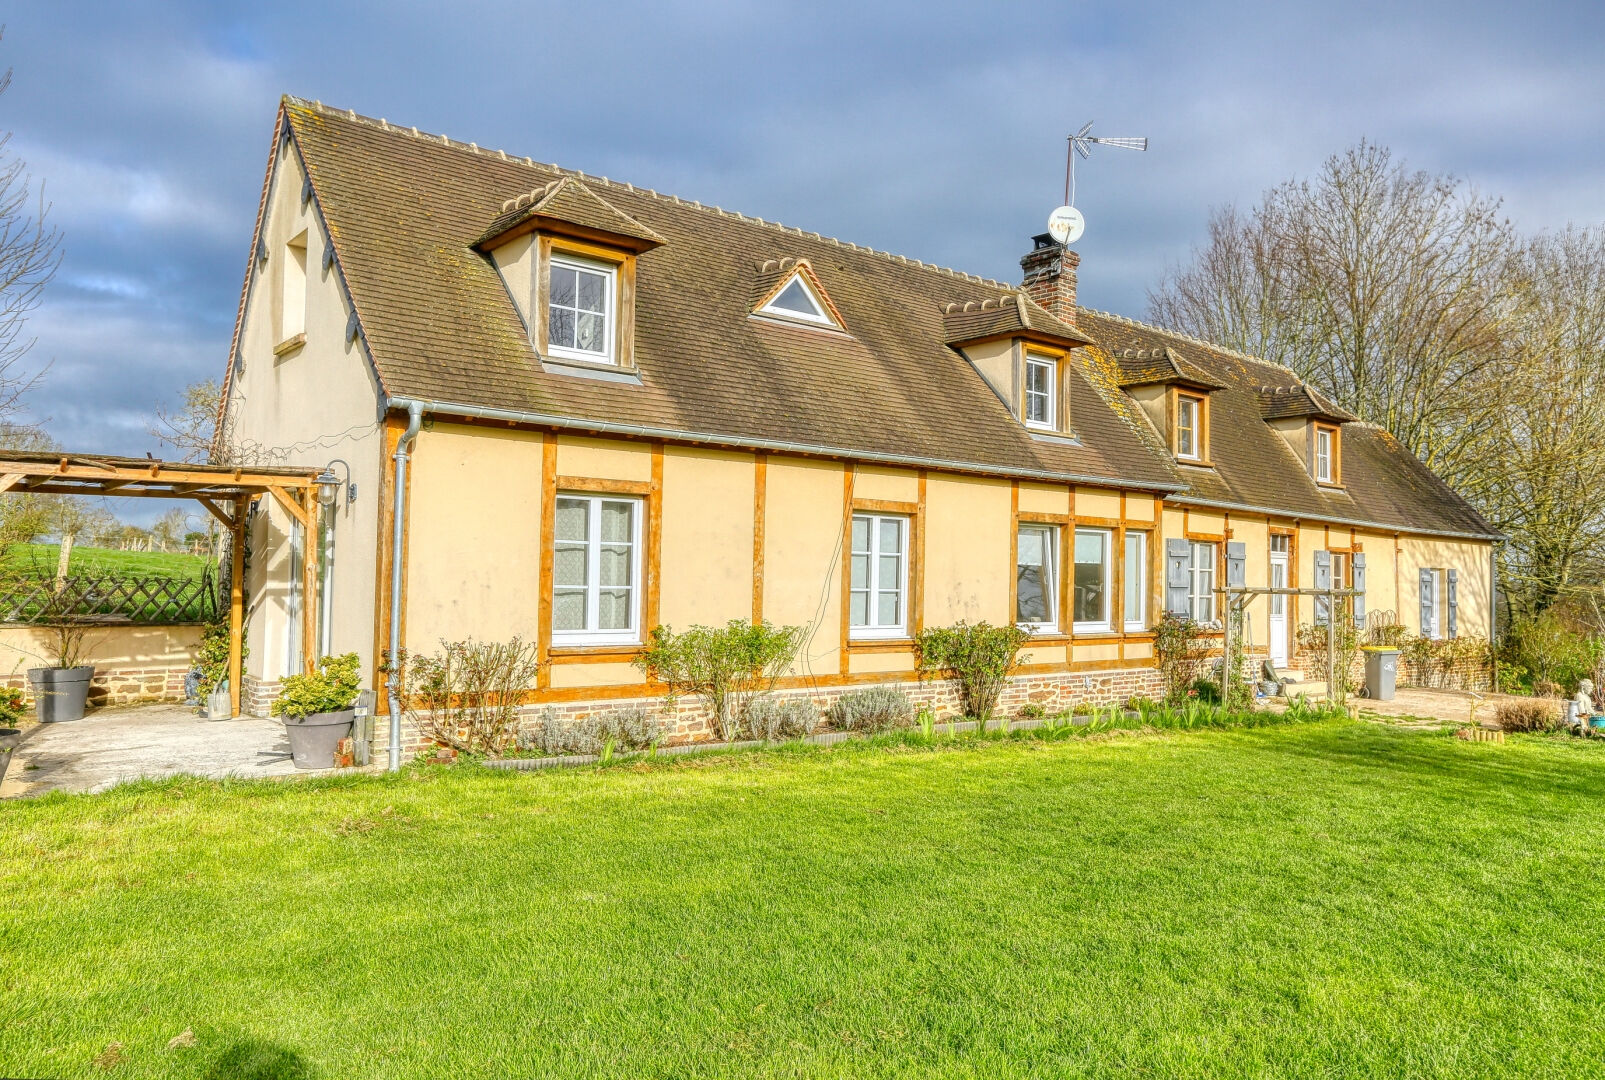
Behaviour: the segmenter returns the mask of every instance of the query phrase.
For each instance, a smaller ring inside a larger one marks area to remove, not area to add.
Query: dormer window
[[[1057,411],[1058,363],[1055,359],[1035,354],[1028,354],[1025,367],[1024,422],[1031,427],[1052,430],[1056,428]]]
[[[547,350],[556,356],[592,362],[613,363],[616,284],[616,267],[596,262],[584,261],[554,253],[550,262]]]
[[[763,313],[828,325],[834,324],[800,272],[794,275],[786,285],[762,309]]]
[[[1176,397],[1175,424],[1175,455],[1180,459],[1200,462],[1205,456],[1204,450],[1206,427],[1205,415],[1207,404],[1207,398],[1186,393],[1178,392]]]
[[[1339,483],[1340,472],[1338,456],[1339,434],[1336,427],[1318,423],[1314,425],[1312,459],[1312,468],[1313,474],[1318,483],[1335,485]]]

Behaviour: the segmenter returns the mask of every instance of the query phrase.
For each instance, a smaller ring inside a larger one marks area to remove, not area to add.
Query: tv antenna
[[[1060,245],[1071,244],[1082,235],[1085,225],[1084,218],[1074,206],[1075,184],[1075,158],[1078,153],[1084,160],[1089,157],[1094,144],[1146,152],[1148,140],[1144,137],[1100,137],[1091,135],[1092,122],[1088,122],[1077,132],[1068,136],[1064,203],[1049,216],[1049,232]]]

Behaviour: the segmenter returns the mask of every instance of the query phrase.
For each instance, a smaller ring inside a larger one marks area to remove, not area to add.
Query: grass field
[[[208,561],[207,557],[174,552],[139,552],[75,545],[69,557],[69,572],[96,571],[131,576],[162,576],[200,578]],[[50,575],[55,573],[59,556],[59,544],[16,544],[5,551],[4,562],[7,569],[24,569]]]
[[[1256,730],[932,747],[851,744],[537,774],[499,773],[464,765],[283,785],[180,782],[0,806],[0,891],[11,903],[0,928],[0,1075],[156,1077],[1015,1077],[1563,1077],[1605,1074],[1605,814],[1605,761],[1597,744],[1519,737],[1500,747],[1362,723],[1328,722]]]

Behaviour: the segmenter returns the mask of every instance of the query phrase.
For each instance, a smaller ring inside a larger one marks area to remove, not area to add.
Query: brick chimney
[[[1034,249],[1021,259],[1023,273],[1022,290],[1033,300],[1059,319],[1076,326],[1076,273],[1080,260],[1078,253],[1057,243],[1048,233],[1033,236]]]

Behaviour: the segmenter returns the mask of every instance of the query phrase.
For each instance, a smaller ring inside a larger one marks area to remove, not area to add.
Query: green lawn
[[[123,576],[167,576],[199,579],[208,561],[207,557],[175,552],[139,552],[75,545],[69,557],[69,572],[111,572]],[[6,549],[4,560],[5,568],[34,571],[48,575],[54,575],[59,557],[59,544],[15,544]]]
[[[495,773],[464,765],[297,784],[175,783],[0,806],[0,891],[11,903],[0,929],[0,1076],[565,1077],[1568,1076],[1605,1075],[1605,759],[1598,744],[1521,737],[1502,747],[1359,723],[1330,722],[1253,730],[925,748],[858,744],[536,774]],[[188,1028],[196,1045],[167,1049]]]

